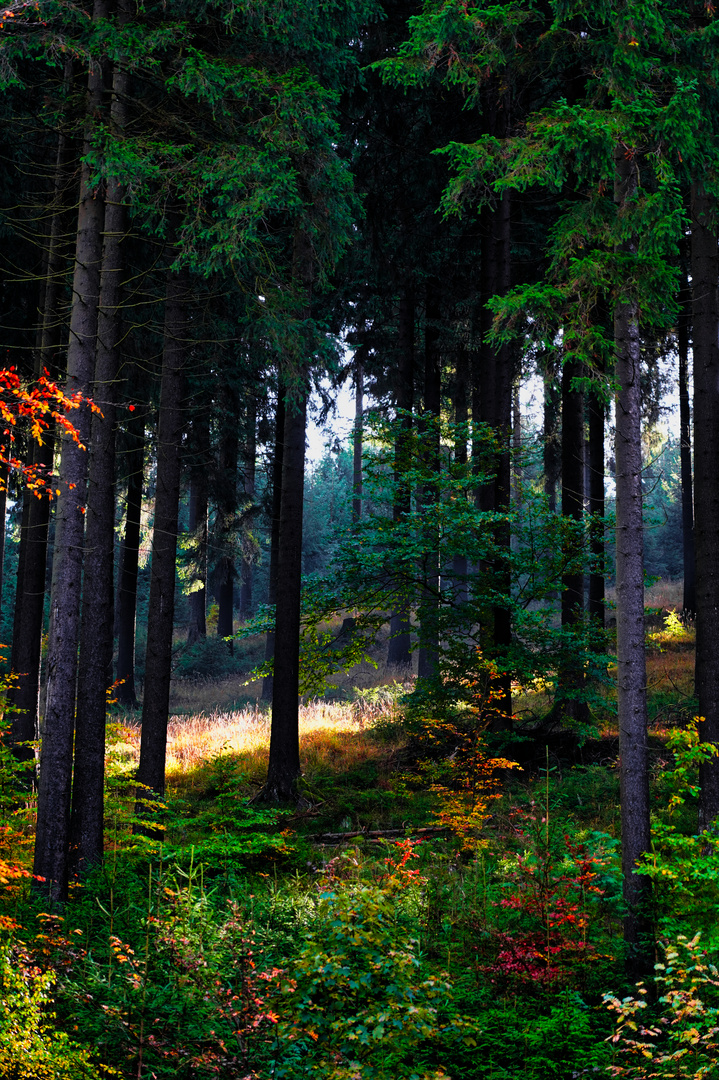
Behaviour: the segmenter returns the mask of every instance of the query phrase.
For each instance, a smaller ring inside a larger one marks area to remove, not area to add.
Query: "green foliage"
[[[0,1074],[7,1080],[98,1080],[102,1077],[119,1075],[116,1070],[95,1064],[93,1051],[86,1045],[82,1045],[57,1026],[55,1013],[52,1008],[56,974],[52,969],[43,971],[33,963],[25,946],[5,940],[0,945]]]
[[[655,982],[661,994],[656,1004],[652,1004],[645,984],[637,984],[637,994],[620,999],[610,994],[604,997],[610,1011],[616,1013],[617,1027],[612,1039],[615,1052],[614,1063],[609,1070],[611,1075],[629,1080],[681,1080],[702,1080],[719,1075],[719,970],[710,962],[698,932],[690,941],[682,935],[664,948],[665,962],[655,965]]]

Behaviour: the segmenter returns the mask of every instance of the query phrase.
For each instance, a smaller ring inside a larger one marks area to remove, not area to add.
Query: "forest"
[[[11,0],[0,11],[0,828],[0,1076],[9,1080],[396,1080],[719,1078],[719,19],[711,0],[313,0]]]

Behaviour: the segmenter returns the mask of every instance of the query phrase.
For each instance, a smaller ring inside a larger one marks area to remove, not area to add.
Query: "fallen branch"
[[[308,838],[312,843],[327,844],[336,843],[352,839],[360,838],[372,840],[378,840],[388,838],[405,836],[409,830],[403,828],[381,830],[362,830],[347,832],[319,834]],[[410,830],[411,837],[419,837],[444,834],[448,832],[448,827],[429,827]]]

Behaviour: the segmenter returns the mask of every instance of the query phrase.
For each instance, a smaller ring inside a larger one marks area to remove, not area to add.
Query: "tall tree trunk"
[[[401,412],[395,446],[395,486],[396,492],[393,509],[394,523],[400,523],[411,508],[411,489],[404,477],[411,464],[408,460],[412,420],[411,415],[414,398],[414,345],[415,299],[412,285],[408,284],[400,300],[399,309],[397,381],[395,391],[395,402],[397,409]],[[411,667],[411,643],[409,605],[409,595],[407,601],[399,603],[390,619],[390,636],[387,659],[388,666],[407,669]],[[403,582],[401,591],[406,594],[408,590]]]
[[[276,415],[275,420],[275,443],[272,476],[272,512],[271,525],[268,606],[275,607],[277,600],[277,572],[278,560],[284,448],[285,404],[285,389],[281,376],[278,380]],[[272,701],[273,692],[273,675],[265,675],[263,681],[261,699],[266,702]],[[265,661],[268,662],[274,658],[275,644],[275,632],[273,628],[266,636]]]
[[[561,442],[562,464],[562,517],[581,524],[584,514],[584,393],[573,387],[573,382],[582,376],[581,365],[569,359],[563,366],[561,390],[562,406],[562,438]],[[559,676],[558,706],[564,717],[582,724],[588,720],[588,709],[586,703],[577,699],[582,693],[585,680],[581,653],[572,648],[572,657],[566,659]],[[582,620],[584,605],[584,583],[583,568],[567,569],[562,577],[561,622],[563,628],[570,629]],[[576,557],[576,541],[572,537],[564,546],[564,559],[568,562]]]
[[[68,884],[69,824],[81,583],[84,546],[84,520],[87,474],[87,453],[91,416],[88,406],[80,407],[74,420],[81,443],[63,439],[60,468],[60,495],[57,503],[47,667],[46,702],[41,753],[36,841],[33,873],[38,887],[56,901],[65,899]],[[94,369],[104,212],[103,200],[90,188],[90,167],[84,160],[82,165],[67,367],[67,393],[90,396]],[[90,68],[84,153],[90,156],[96,120],[102,108],[102,76],[99,66]],[[96,21],[107,16],[106,0],[95,0],[92,18]]]
[[[268,774],[263,796],[266,801],[288,801],[295,798],[300,770],[299,743],[299,666],[304,478],[307,401],[309,392],[309,373],[301,368],[293,397],[286,399],[281,507],[278,550],[273,701]],[[302,230],[295,235],[293,259],[293,275],[297,284],[301,286],[306,296],[305,318],[309,321],[313,270],[313,255],[310,237]]]
[[[127,493],[125,529],[121,547],[118,574],[118,608],[117,625],[118,647],[116,673],[118,684],[116,692],[118,702],[127,708],[133,709],[137,707],[135,684],[135,637],[138,575],[144,469],[144,458],[145,418],[144,411],[136,408],[127,426],[127,439],[128,447],[125,459],[127,475]]]
[[[255,511],[254,506],[256,482],[256,401],[253,395],[248,395],[246,411],[246,436],[244,458],[244,474],[243,487],[245,499],[250,505],[250,510],[245,509],[245,516],[249,515],[250,521],[254,517]],[[251,616],[253,608],[253,560],[251,556],[245,556],[242,561],[241,576],[240,611],[242,619],[246,619]]]
[[[605,473],[604,456],[605,406],[604,401],[598,394],[590,392],[588,403],[589,459],[588,480],[589,512],[592,519],[590,525],[590,549],[593,567],[589,577],[588,614],[603,627],[605,616],[604,530],[605,497],[604,490]]]
[[[543,455],[544,489],[548,502],[548,508],[551,513],[555,513],[557,506],[557,483],[559,467],[558,442],[558,425],[560,405],[560,394],[557,388],[557,381],[555,375],[552,371],[545,371],[543,378],[544,391],[543,406]]]
[[[696,642],[695,683],[700,716],[704,717],[700,727],[701,740],[719,745],[719,666],[717,648],[719,637],[719,553],[716,546],[719,533],[719,380],[719,259],[717,243],[716,201],[698,181],[693,185],[691,203],[691,266],[693,298],[694,418],[694,504],[696,576]],[[700,767],[701,797],[700,819],[703,827],[708,827],[719,814],[719,759],[713,758]]]
[[[694,618],[696,614],[696,593],[693,498],[691,447],[691,421],[689,391],[689,337],[691,318],[691,295],[686,270],[684,266],[679,298],[680,308],[677,326],[677,346],[679,362],[680,451],[683,553],[684,580],[683,585],[683,610],[686,616]]]
[[[454,391],[454,418],[455,428],[454,451],[454,465],[459,475],[464,476],[468,461],[468,451],[467,447],[469,360],[468,352],[464,342],[460,342],[457,351]],[[452,567],[453,590],[455,603],[461,605],[468,601],[468,585],[467,581],[468,563],[466,555],[460,552],[453,554]]]
[[[146,792],[164,795],[166,750],[174,618],[174,601],[181,462],[181,442],[184,423],[183,398],[184,383],[183,370],[187,348],[189,289],[185,274],[169,271],[165,305],[164,339],[157,444],[157,471],[153,537],[140,755],[137,777],[140,800]]]
[[[113,177],[107,182],[93,399],[102,411],[93,415],[89,459],[84,566],[74,753],[74,769],[70,836],[72,868],[81,873],[102,861],[104,842],[104,790],[106,691],[112,680],[114,613],[113,590],[115,533],[116,388],[120,361],[122,276],[124,271],[122,242],[126,229],[125,188]],[[124,127],[124,101],[127,89],[127,76],[118,64],[114,72],[111,117],[117,131]]]
[[[651,969],[653,947],[647,909],[650,893],[650,879],[635,872],[638,860],[650,849],[650,836],[644,612],[641,405],[641,357],[637,300],[617,301],[614,312],[616,403],[616,542],[617,696],[620,758],[620,788],[625,915],[624,926],[628,971],[639,974]],[[620,145],[615,152],[615,202],[621,215],[635,194],[638,181],[637,159]],[[636,241],[628,240],[619,249],[625,255],[636,256]]]
[[[423,586],[420,607],[420,645],[418,659],[418,677],[431,680],[437,677],[439,665],[439,589],[440,585],[438,535],[433,523],[434,507],[439,498],[440,470],[440,434],[439,425],[441,406],[441,365],[439,347],[441,310],[438,298],[438,281],[429,279],[426,286],[425,319],[424,419],[422,424],[423,464],[427,477],[420,494],[425,530],[425,546],[422,571]]]
[[[209,413],[204,409],[202,414],[193,420],[195,456],[190,471],[189,517],[188,528],[195,552],[195,573],[192,590],[189,595],[190,620],[188,631],[188,644],[192,645],[206,637],[206,611],[208,544],[208,485],[207,481],[210,453]]]
[[[17,573],[11,663],[16,679],[8,694],[9,700],[17,711],[12,714],[11,742],[30,743],[38,737],[39,725],[38,713],[41,659],[41,644],[46,584],[47,544],[51,505],[48,495],[40,491],[34,495],[27,488],[23,495],[19,561]],[[58,137],[53,206],[45,256],[44,284],[41,291],[39,339],[35,368],[36,379],[47,369],[54,377],[58,377],[63,327],[67,325],[61,297],[67,245],[62,235],[69,222],[68,166],[71,150],[66,137],[62,132]],[[48,431],[41,446],[31,440],[28,460],[38,472],[49,479],[53,469],[55,441],[53,432]],[[25,760],[30,760],[35,754],[28,745],[16,749],[15,754]],[[66,82],[69,87],[73,66],[66,65]]]
[[[218,583],[217,593],[218,607],[217,636],[228,639],[229,653],[234,654],[234,603],[236,567],[232,552],[237,524],[237,473],[239,446],[238,430],[239,406],[235,390],[226,386],[227,404],[221,434],[219,458],[219,471],[220,487],[217,500],[220,523],[221,546],[225,549],[221,557],[217,571]]]
[[[363,479],[362,464],[363,442],[363,420],[364,372],[362,358],[362,349],[360,348],[355,356],[354,376],[355,388],[355,412],[353,432],[353,482],[352,523],[356,525],[360,521],[362,510],[362,487]]]

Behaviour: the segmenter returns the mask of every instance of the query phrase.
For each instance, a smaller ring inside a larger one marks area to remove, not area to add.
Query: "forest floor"
[[[487,1080],[574,1078],[626,1067],[626,1077],[698,1075],[711,1038],[696,978],[680,1023],[659,1003],[650,1006],[664,1041],[620,1028],[639,997],[624,972],[619,831],[618,743],[610,702],[597,711],[595,732],[582,741],[559,731],[535,738],[528,723],[512,746],[463,727],[452,716],[430,721],[405,709],[399,683],[361,688],[352,701],[307,701],[301,712],[302,798],[296,811],[279,811],[254,801],[266,772],[269,720],[257,704],[223,703],[224,685],[208,683],[175,689],[192,697],[170,721],[167,806],[159,809],[166,827],[162,841],[131,836],[138,727],[133,716],[115,715],[109,727],[106,860],[103,869],[75,889],[63,912],[47,910],[9,873],[0,910],[0,1075],[18,1080],[96,1078],[111,1068],[121,1077],[209,1079],[454,1077]],[[717,867],[688,880],[705,855],[697,839],[692,687],[693,631],[664,617],[648,628],[651,778],[655,822],[653,936],[665,942],[703,930],[708,949],[716,951]],[[5,863],[28,865],[33,820],[3,795]],[[695,1031],[690,1072],[651,1071],[681,1031]]]

